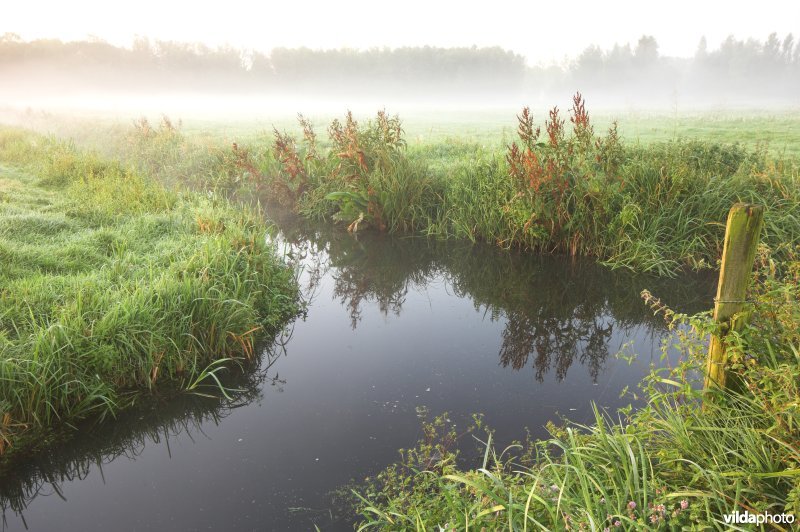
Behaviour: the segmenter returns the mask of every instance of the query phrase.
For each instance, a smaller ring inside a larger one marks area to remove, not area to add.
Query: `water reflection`
[[[85,426],[38,455],[21,458],[0,472],[0,507],[11,528],[21,529],[28,517],[34,529],[103,530],[122,522],[138,529],[275,529],[352,528],[344,519],[334,520],[336,506],[326,499],[329,492],[351,480],[372,473],[397,457],[396,450],[414,444],[419,405],[461,416],[483,411],[500,438],[520,438],[522,427],[531,427],[534,437],[544,436],[542,427],[562,412],[579,421],[590,414],[590,400],[611,408],[622,406],[617,391],[640,380],[645,369],[622,364],[612,356],[621,343],[632,341],[645,359],[655,351],[652,340],[666,333],[663,321],[650,313],[637,295],[645,287],[683,313],[709,308],[713,281],[692,276],[671,281],[614,272],[587,261],[504,252],[488,246],[371,234],[354,235],[323,226],[312,227],[295,220],[282,220],[279,242],[288,259],[302,268],[300,280],[308,308],[307,319],[299,320],[265,354],[258,367],[225,383],[238,390],[230,400],[163,392],[109,423]]]
[[[553,370],[558,381],[565,378],[568,370],[575,361],[588,368],[593,381],[597,379],[609,354],[609,343],[615,328],[624,330],[643,325],[656,332],[666,330],[663,321],[647,312],[637,294],[645,287],[661,295],[666,303],[676,305],[684,312],[693,313],[709,308],[711,282],[707,276],[696,276],[679,279],[663,279],[634,275],[629,272],[613,271],[587,260],[566,261],[562,258],[501,251],[489,246],[412,237],[396,237],[371,233],[355,235],[332,229],[310,229],[298,220],[286,219],[281,222],[281,240],[291,256],[296,257],[307,271],[306,293],[314,294],[320,280],[327,274],[334,279],[333,294],[348,311],[352,329],[357,330],[365,304],[374,302],[385,316],[401,314],[409,290],[423,291],[429,283],[444,280],[456,296],[468,299],[491,320],[504,322],[498,362],[504,367],[520,370],[532,363],[536,380],[541,382],[546,374]]]
[[[123,412],[115,419],[109,422],[88,421],[79,425],[75,431],[64,432],[46,449],[20,456],[0,470],[0,506],[4,531],[7,526],[8,515],[16,515],[28,527],[25,521],[25,510],[35,498],[55,496],[67,501],[62,492],[62,485],[87,479],[90,474],[103,475],[103,466],[120,459],[135,460],[150,446],[164,445],[171,458],[171,442],[180,436],[185,436],[192,440],[205,436],[203,428],[218,425],[235,410],[260,400],[265,386],[280,388],[286,383],[273,367],[285,353],[285,347],[291,336],[292,329],[289,325],[276,340],[275,344],[266,348],[256,365],[245,370],[218,374],[227,391],[227,398],[213,385],[197,387],[197,393],[188,393],[177,390],[161,390],[158,395],[143,397],[138,404]]]

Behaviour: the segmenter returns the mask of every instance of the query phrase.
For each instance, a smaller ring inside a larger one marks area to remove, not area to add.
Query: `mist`
[[[498,47],[416,47],[353,49],[276,48],[266,52],[238,49],[227,46],[212,48],[204,44],[138,39],[129,47],[116,46],[97,39],[81,41],[40,40],[26,41],[11,33],[0,38],[0,107],[12,114],[27,110],[76,112],[119,117],[151,113],[164,113],[206,118],[245,119],[263,116],[292,116],[296,113],[339,113],[345,108],[367,113],[384,107],[394,112],[478,109],[514,109],[526,104],[542,110],[567,101],[577,90],[583,93],[593,109],[649,110],[792,109],[800,104],[800,46],[791,33],[781,37],[774,32],[762,40],[729,38],[712,50],[702,38],[693,57],[662,56],[657,38],[645,35],[633,42],[605,49],[592,44],[577,56],[558,63],[530,65],[526,56]]]

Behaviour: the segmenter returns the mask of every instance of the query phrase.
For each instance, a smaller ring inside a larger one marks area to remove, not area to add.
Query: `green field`
[[[800,156],[800,107],[770,110],[721,108],[712,110],[692,109],[652,110],[622,109],[600,109],[591,114],[597,129],[606,129],[615,119],[619,124],[620,133],[626,142],[647,144],[681,138],[728,143],[741,143],[750,148],[765,144],[774,153],[789,156]],[[180,113],[143,108],[139,111],[56,112],[5,110],[0,121],[84,140],[98,146],[105,145],[109,129],[118,132],[130,126],[133,121],[143,116],[157,122],[165,111],[173,120],[182,120],[184,134],[201,136],[223,142],[235,140],[245,143],[260,139],[275,127],[298,132],[296,113],[303,113],[320,127],[343,115],[348,109],[332,107],[328,112],[321,112],[299,108],[262,112],[255,108],[249,113],[199,110]],[[401,114],[410,145],[449,142],[473,143],[501,148],[512,139],[517,126],[515,117],[524,105],[530,105],[537,120],[543,122],[552,104],[542,107],[521,100],[518,106],[504,108],[423,109],[411,107],[386,107],[387,112]],[[355,111],[356,118],[370,118],[376,109]],[[561,102],[560,107],[565,110],[569,102]]]
[[[766,243],[777,251],[798,244],[798,159],[792,154],[800,144],[791,126],[798,119],[790,114],[780,118],[757,114],[734,116],[708,114],[678,118],[632,115],[621,118],[613,133],[609,115],[591,116],[583,139],[579,138],[570,120],[576,110],[560,111],[559,141],[546,140],[548,118],[535,110],[527,117],[531,130],[540,129],[537,139],[523,139],[518,135],[519,120],[515,112],[508,112],[501,123],[499,111],[470,115],[459,122],[455,115],[444,113],[397,118],[387,114],[368,117],[311,118],[305,134],[296,122],[280,121],[275,127],[281,141],[270,131],[256,132],[256,125],[186,123],[180,131],[150,124],[150,137],[133,137],[140,147],[129,159],[152,167],[171,153],[182,154],[161,168],[162,178],[194,183],[202,172],[203,186],[258,190],[264,198],[278,201],[308,216],[341,222],[354,228],[371,226],[392,231],[414,231],[437,237],[488,241],[506,247],[592,256],[612,266],[670,275],[681,269],[714,268],[721,251],[721,226],[728,208],[735,202],[758,202],[768,207]],[[514,144],[518,150],[516,175],[509,160]],[[214,151],[215,171],[201,161]],[[749,132],[747,139],[738,139],[739,132]]]
[[[311,115],[309,121],[315,136],[311,148],[296,117],[286,113],[261,118],[236,115],[226,118],[113,118],[101,115],[70,117],[29,112],[16,117],[30,127],[73,139],[79,146],[97,151],[102,157],[118,159],[170,186],[213,189],[228,195],[258,195],[263,201],[279,201],[305,215],[350,225],[365,211],[359,227],[382,226],[389,230],[415,231],[437,237],[488,241],[506,247],[594,256],[612,266],[670,275],[681,269],[714,268],[722,246],[721,224],[730,205],[738,201],[762,203],[767,207],[767,244],[778,252],[800,242],[799,193],[800,114],[795,111],[712,111],[681,113],[590,110],[589,144],[578,150],[570,118],[575,109],[565,108],[559,114],[564,123],[561,145],[548,147],[546,140],[547,109],[531,109],[530,123],[542,130],[532,155],[558,167],[534,179],[551,192],[533,194],[533,175],[510,177],[507,157],[512,143],[522,147],[517,109],[409,111],[399,118],[399,137],[387,144],[376,127],[375,115],[354,114],[350,140],[330,138],[330,124],[347,122],[342,115]],[[302,161],[289,174],[276,151],[275,132],[282,134]],[[352,166],[347,150],[363,152],[365,167]],[[609,142],[609,128],[616,122],[613,153],[596,143]],[[304,188],[295,198],[289,189]]]

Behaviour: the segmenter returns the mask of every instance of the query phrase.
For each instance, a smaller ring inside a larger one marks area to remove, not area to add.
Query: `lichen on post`
[[[727,362],[726,335],[731,332],[741,330],[747,322],[747,315],[743,313],[747,289],[752,271],[763,221],[764,207],[759,205],[736,203],[731,209],[728,216],[718,287],[713,317],[718,326],[718,331],[711,336],[704,389],[708,390],[713,387],[724,388],[726,383],[725,366]]]

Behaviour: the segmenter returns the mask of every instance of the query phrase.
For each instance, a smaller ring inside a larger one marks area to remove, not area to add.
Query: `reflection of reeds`
[[[349,311],[353,328],[357,328],[364,303],[376,304],[380,312],[400,314],[409,290],[424,288],[433,278],[444,278],[458,296],[471,298],[476,309],[484,309],[491,319],[505,321],[499,357],[501,365],[518,370],[532,363],[536,378],[540,380],[553,368],[557,379],[563,379],[574,361],[588,366],[590,375],[596,379],[609,353],[608,342],[614,329],[623,330],[642,325],[659,334],[667,331],[663,320],[650,314],[642,306],[637,294],[646,286],[665,294],[680,308],[693,312],[708,308],[711,304],[713,282],[698,276],[678,280],[638,276],[623,272],[616,272],[586,261],[573,261],[498,250],[490,246],[450,242],[421,238],[402,238],[367,233],[355,238],[345,232],[332,229],[325,231],[304,229],[287,221],[283,226],[283,237],[303,244],[305,250],[314,249],[305,259],[322,261],[334,280],[334,294]]]
[[[63,431],[58,436],[58,448],[34,449],[24,459],[4,464],[0,477],[0,506],[5,520],[9,511],[24,519],[25,508],[37,497],[61,492],[65,483],[84,479],[91,474],[102,474],[102,467],[120,457],[133,459],[142,454],[147,446],[165,444],[169,452],[169,442],[181,435],[196,436],[210,423],[217,425],[235,409],[260,399],[264,384],[282,386],[286,382],[278,377],[274,366],[286,352],[281,348],[289,339],[282,334],[279,341],[265,349],[254,365],[249,366],[243,371],[232,371],[220,376],[222,385],[230,394],[220,394],[216,386],[205,387],[202,396],[165,388],[161,394],[143,397],[132,407],[107,422],[88,421],[78,426],[78,431]],[[291,327],[283,332],[291,334]]]

